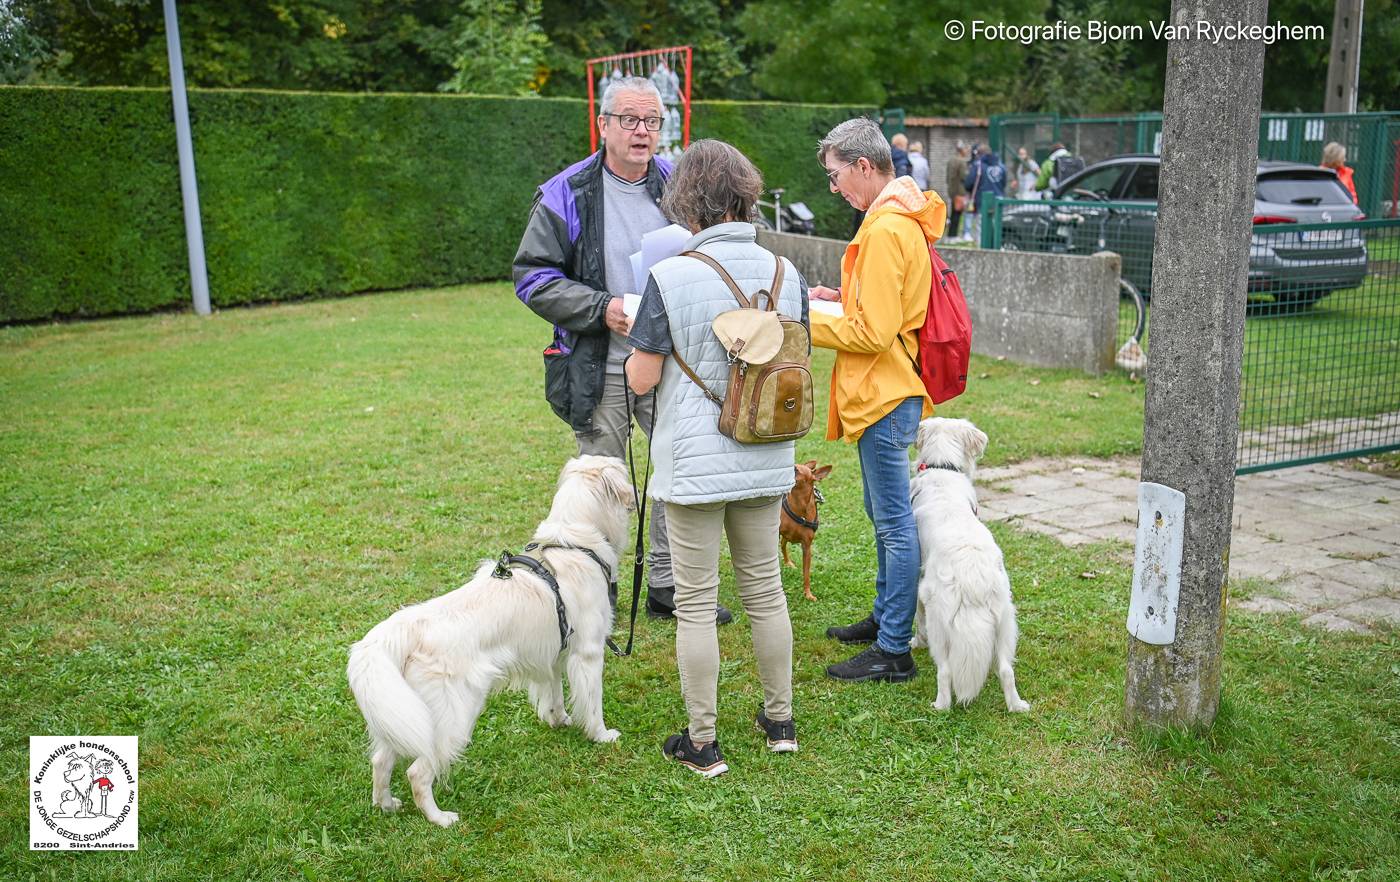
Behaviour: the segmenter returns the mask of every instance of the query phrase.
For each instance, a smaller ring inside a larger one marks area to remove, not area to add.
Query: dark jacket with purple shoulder
[[[513,276],[517,297],[537,314],[554,324],[554,338],[544,353],[546,398],[554,411],[576,431],[591,431],[593,413],[603,393],[610,335],[605,318],[607,305],[614,295],[605,290],[603,244],[603,150],[565,169],[539,187],[522,240],[513,262]],[[648,168],[647,191],[658,204],[672,168],[670,162],[654,157]]]

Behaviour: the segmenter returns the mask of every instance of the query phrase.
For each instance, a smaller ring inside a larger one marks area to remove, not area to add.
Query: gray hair
[[[728,143],[713,139],[703,139],[692,142],[682,155],[668,181],[660,208],[669,219],[686,227],[703,229],[728,221],[748,221],[752,219],[753,208],[763,189],[762,174],[743,153]]]
[[[648,94],[655,98],[659,109],[664,113],[665,106],[658,88],[648,78],[638,77],[627,77],[610,81],[601,98],[599,113],[605,115],[613,112],[619,96],[623,93],[643,93]]]
[[[862,117],[845,121],[831,129],[818,145],[818,161],[824,163],[828,154],[835,154],[843,163],[852,163],[864,156],[880,173],[893,174],[894,170],[890,145],[886,140],[878,124],[873,120]]]
[[[1335,169],[1343,166],[1345,161],[1346,149],[1344,145],[1334,141],[1327,143],[1323,149],[1321,163],[1322,166]]]

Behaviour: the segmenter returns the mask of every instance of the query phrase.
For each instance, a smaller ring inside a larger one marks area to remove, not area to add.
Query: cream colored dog
[[[969,704],[980,693],[994,660],[1008,711],[1025,713],[1031,706],[1018,695],[1013,667],[1018,631],[1009,580],[1000,550],[989,530],[977,518],[977,501],[973,481],[977,460],[986,448],[987,436],[967,420],[935,418],[923,420],[916,435],[918,471],[911,483],[911,497],[918,526],[923,560],[915,643],[928,646],[937,670],[936,710],[948,710],[955,695],[960,704]]]
[[[494,575],[495,561],[484,562],[467,584],[444,595],[397,611],[351,647],[347,675],[371,737],[372,803],[385,811],[398,810],[401,802],[390,794],[390,779],[398,756],[413,759],[407,771],[415,803],[431,822],[446,827],[458,821],[458,813],[439,810],[431,787],[469,742],[487,696],[499,687],[526,687],[541,720],[553,728],[575,722],[591,741],[614,742],[620,733],[605,726],[601,705],[605,641],[613,625],[608,589],[626,533],[634,493],[620,458],[581,455],[564,465],[550,513],[533,535],[539,549],[527,552],[555,575],[570,634],[563,648],[555,594],[540,576],[516,565],[504,579]],[[568,672],[571,713],[566,713],[562,678]]]

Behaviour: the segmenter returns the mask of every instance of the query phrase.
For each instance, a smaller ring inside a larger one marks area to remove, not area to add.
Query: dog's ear
[[[834,467],[833,465],[827,465],[813,470],[813,480],[820,481],[827,477],[830,474]],[[812,462],[815,466],[815,461]]]
[[[966,422],[963,428],[964,442],[964,448],[974,461],[980,458],[985,451],[988,441],[987,435],[970,422]]]
[[[597,473],[601,483],[607,494],[615,498],[630,510],[635,507],[636,499],[629,476],[620,459],[616,459],[599,469]]]
[[[916,448],[919,452],[923,451],[930,441],[936,429],[936,417],[930,417],[920,422],[916,434]]]
[[[818,461],[814,459],[803,463],[808,469],[816,470]]]

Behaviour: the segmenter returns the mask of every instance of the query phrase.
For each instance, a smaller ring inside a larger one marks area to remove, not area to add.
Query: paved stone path
[[[1307,615],[1304,622],[1335,630],[1366,632],[1379,623],[1400,626],[1400,480],[1328,463],[1241,476],[1237,478],[1230,566],[1230,581],[1258,580],[1239,586],[1249,598],[1231,602],[1235,608],[1266,612],[1299,612]],[[1010,466],[979,469],[977,479],[981,519],[1001,521],[1056,537],[1069,546],[1102,541],[1118,542],[1131,563],[1135,537],[1139,459],[1100,460],[1073,458],[1062,460],[1032,460]]]

